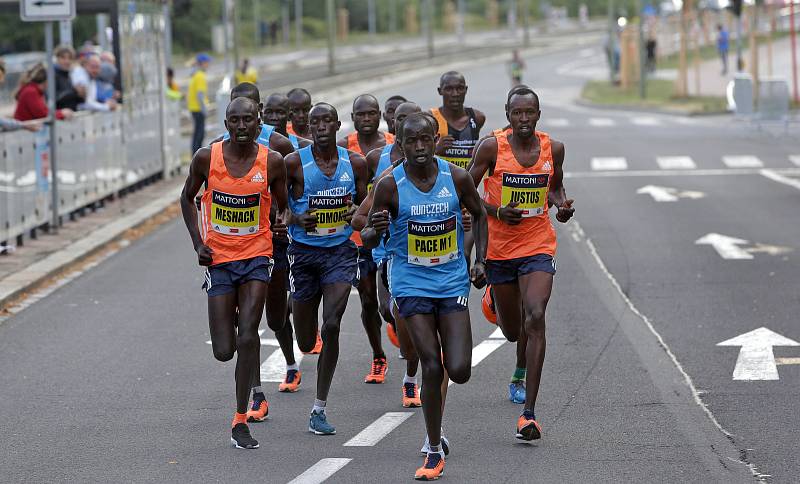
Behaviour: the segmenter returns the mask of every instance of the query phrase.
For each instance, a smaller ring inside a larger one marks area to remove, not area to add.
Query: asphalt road
[[[506,400],[507,383],[514,366],[514,346],[491,337],[496,329],[482,319],[477,291],[470,300],[476,363],[469,383],[451,387],[444,425],[453,446],[445,474],[446,481],[553,482],[748,482],[758,478],[772,482],[794,482],[799,474],[796,408],[800,368],[789,364],[778,366],[778,381],[734,381],[732,377],[739,349],[715,344],[763,326],[789,338],[798,339],[798,221],[794,208],[800,200],[790,156],[800,154],[800,148],[787,137],[758,131],[726,117],[699,119],[593,110],[571,104],[583,77],[595,74],[602,56],[597,48],[530,58],[525,79],[541,93],[543,113],[542,128],[567,144],[567,191],[576,200],[577,218],[559,229],[558,273],[548,312],[548,350],[537,413],[544,428],[544,439],[533,445],[519,443],[512,434],[520,407]],[[263,446],[255,451],[233,451],[227,443],[233,400],[233,364],[214,361],[210,349],[202,277],[181,222],[176,221],[151,234],[0,325],[0,422],[5,438],[0,441],[0,468],[4,481],[138,481],[218,482],[258,480],[277,483],[341,466],[329,482],[408,482],[422,459],[418,451],[424,438],[421,412],[400,407],[400,388],[404,363],[386,340],[390,371],[385,385],[363,385],[371,354],[359,320],[358,297],[351,295],[342,330],[340,361],[329,400],[329,420],[338,428],[337,436],[315,437],[306,431],[315,378],[315,356],[303,358],[304,385],[297,394],[278,394],[276,382],[266,383],[271,420],[250,427]],[[504,66],[487,64],[464,70],[470,86],[467,103],[486,111],[489,127],[501,127],[507,80]],[[375,92],[382,99],[399,92],[427,107],[436,103],[436,77]],[[344,445],[389,411],[406,420],[369,447]],[[711,232],[748,241],[734,244],[753,259],[723,259],[713,247],[694,243]],[[636,191],[647,185],[672,188],[673,202],[656,202],[652,195]],[[663,170],[665,156],[683,156],[683,170]],[[262,362],[274,352],[269,331],[263,333]],[[775,348],[776,357],[797,357],[798,348]],[[741,167],[756,162],[728,156],[756,156],[763,166]],[[779,183],[761,173],[763,168],[787,183]]]

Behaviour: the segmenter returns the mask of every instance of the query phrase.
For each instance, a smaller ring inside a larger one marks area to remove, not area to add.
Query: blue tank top
[[[373,180],[377,178],[384,171],[391,166],[391,151],[394,144],[386,144],[382,151],[375,171],[375,176]],[[372,250],[373,259],[376,264],[382,263],[386,257],[386,250],[384,242],[384,237],[381,238],[378,246]]]
[[[270,149],[269,141],[272,134],[275,129],[273,126],[266,124],[261,124],[261,130],[256,140],[257,143],[262,145]],[[230,140],[230,135],[227,131],[223,136],[223,141]]]
[[[312,152],[312,146],[308,146],[298,151],[302,163],[304,182],[304,191],[301,197],[296,200],[289,196],[289,205],[294,214],[302,214],[311,209],[316,209],[318,222],[314,232],[306,232],[300,225],[292,224],[287,228],[291,240],[318,247],[331,247],[339,245],[349,240],[353,229],[343,218],[348,209],[347,203],[351,201],[355,202],[356,190],[355,177],[347,150],[337,146],[339,157],[336,170],[332,177],[325,176],[317,165]]]
[[[288,138],[294,149],[296,151],[300,149],[298,138],[295,134],[289,133],[288,134]]]
[[[469,291],[469,280],[466,261],[463,254],[463,228],[459,201],[448,163],[437,158],[439,171],[434,187],[427,193],[421,191],[407,178],[402,163],[393,170],[398,192],[398,216],[391,221],[389,229],[390,235],[386,246],[389,257],[389,286],[392,297],[407,297],[411,296],[443,298],[465,296]]]

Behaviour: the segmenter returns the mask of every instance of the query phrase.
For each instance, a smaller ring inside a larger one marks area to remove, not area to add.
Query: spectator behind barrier
[[[166,97],[171,100],[177,101],[181,100],[183,96],[179,89],[177,84],[174,79],[174,72],[171,67],[167,67],[166,74]]]
[[[71,70],[75,60],[75,51],[69,46],[57,46],[54,52],[55,60],[56,100],[56,108],[59,109],[67,108],[73,110],[77,110],[78,105],[83,102],[83,98],[81,97],[73,86],[70,77]]]
[[[115,90],[114,85],[117,77],[118,71],[114,54],[107,51],[100,54],[100,59],[101,63],[100,70],[98,77],[98,101],[104,102],[110,99],[119,100],[121,96],[119,92]]]
[[[258,79],[258,75],[256,69],[249,65],[249,59],[245,58],[242,63],[239,69],[236,70],[235,75],[235,86],[245,82],[257,84]]]
[[[90,50],[83,49],[80,53],[78,59],[78,63],[74,65],[70,73],[70,79],[73,87],[76,91],[81,99],[85,100],[90,79],[88,72],[85,68],[86,63],[90,57],[96,55],[95,53]]]
[[[44,118],[48,118],[48,109],[45,97],[45,93],[47,88],[47,75],[46,70],[42,64],[38,63],[24,73],[20,80],[19,85],[14,95],[17,101],[14,118],[20,121],[27,121]],[[56,119],[70,119],[73,115],[73,111],[69,109],[65,108],[56,111]]]
[[[35,131],[39,129],[41,125],[37,122],[30,122],[24,123],[14,119],[2,117],[0,117],[0,132],[5,131],[10,131],[22,129],[27,129],[31,131]],[[5,62],[0,58],[0,85],[4,84],[5,80]]]
[[[99,56],[95,55],[90,55],[86,60],[84,67],[88,74],[90,79],[86,87],[86,96],[84,102],[78,106],[79,110],[98,111],[112,111],[117,108],[117,104],[116,100],[112,98],[101,101],[99,95],[102,81],[98,81],[101,69],[101,62]]]

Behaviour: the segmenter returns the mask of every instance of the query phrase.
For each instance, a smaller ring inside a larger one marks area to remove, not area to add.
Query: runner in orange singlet
[[[498,324],[509,341],[517,341],[523,330],[528,338],[526,356],[528,372],[526,378],[527,393],[523,413],[517,420],[516,437],[525,441],[541,438],[541,427],[536,420],[534,411],[545,353],[545,310],[550,297],[555,271],[556,236],[549,215],[548,206],[557,207],[556,219],[565,224],[574,213],[573,200],[567,199],[563,183],[564,144],[535,129],[541,114],[538,97],[531,89],[515,89],[509,95],[505,110],[512,131],[496,131],[494,136],[485,140],[476,151],[470,172],[477,187],[486,173],[484,204],[489,216],[489,241],[487,253],[487,279],[491,285],[498,317]]]
[[[310,93],[306,90],[302,88],[293,88],[286,94],[289,101],[289,118],[290,122],[287,125],[287,133],[293,135],[309,140],[313,139],[311,133],[309,126],[309,115],[312,105],[312,101]]]
[[[209,326],[214,356],[221,361],[228,361],[237,353],[235,377],[236,385],[236,411],[232,423],[231,442],[237,449],[257,449],[260,444],[251,436],[247,423],[248,399],[255,371],[258,367],[260,342],[258,328],[271,275],[273,248],[269,218],[272,196],[274,196],[279,214],[276,224],[282,226],[286,216],[287,200],[286,173],[282,155],[256,143],[256,138],[260,129],[258,106],[252,99],[242,97],[232,100],[227,109],[225,124],[231,139],[202,148],[195,153],[185,185],[180,198],[183,217],[201,266],[207,266],[204,287],[208,293]],[[202,213],[203,236],[200,229],[194,198],[204,183],[207,187],[203,194]]]

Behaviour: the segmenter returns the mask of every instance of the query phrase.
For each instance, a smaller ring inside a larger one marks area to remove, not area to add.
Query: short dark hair
[[[391,101],[398,101],[402,103],[404,102],[408,102],[408,100],[404,97],[400,95],[393,95],[386,100],[386,104],[387,103]]]
[[[421,120],[425,122],[431,129],[432,133],[435,135],[437,131],[435,126],[432,120],[430,119],[434,117],[427,113],[419,112],[421,113],[413,113],[407,116],[396,128],[396,132],[399,142],[400,140],[401,144],[405,137],[405,126],[410,120],[413,121]]]
[[[231,100],[240,97],[246,97],[254,100],[257,104],[260,103],[260,93],[258,88],[256,85],[249,82],[242,82],[234,87],[231,91]]]
[[[508,106],[513,96],[518,95],[533,95],[537,104],[540,108],[540,101],[538,96],[531,88],[526,85],[521,84],[512,88],[508,93],[506,106]]]
[[[445,79],[449,77],[460,77],[460,78],[465,80],[465,76],[461,73],[456,71],[451,71],[446,72],[441,75],[440,80],[440,85],[441,87],[444,83]]]
[[[287,97],[290,97],[296,94],[301,94],[306,96],[310,99],[311,99],[311,95],[310,94],[306,89],[298,87],[292,89],[287,92]]]

